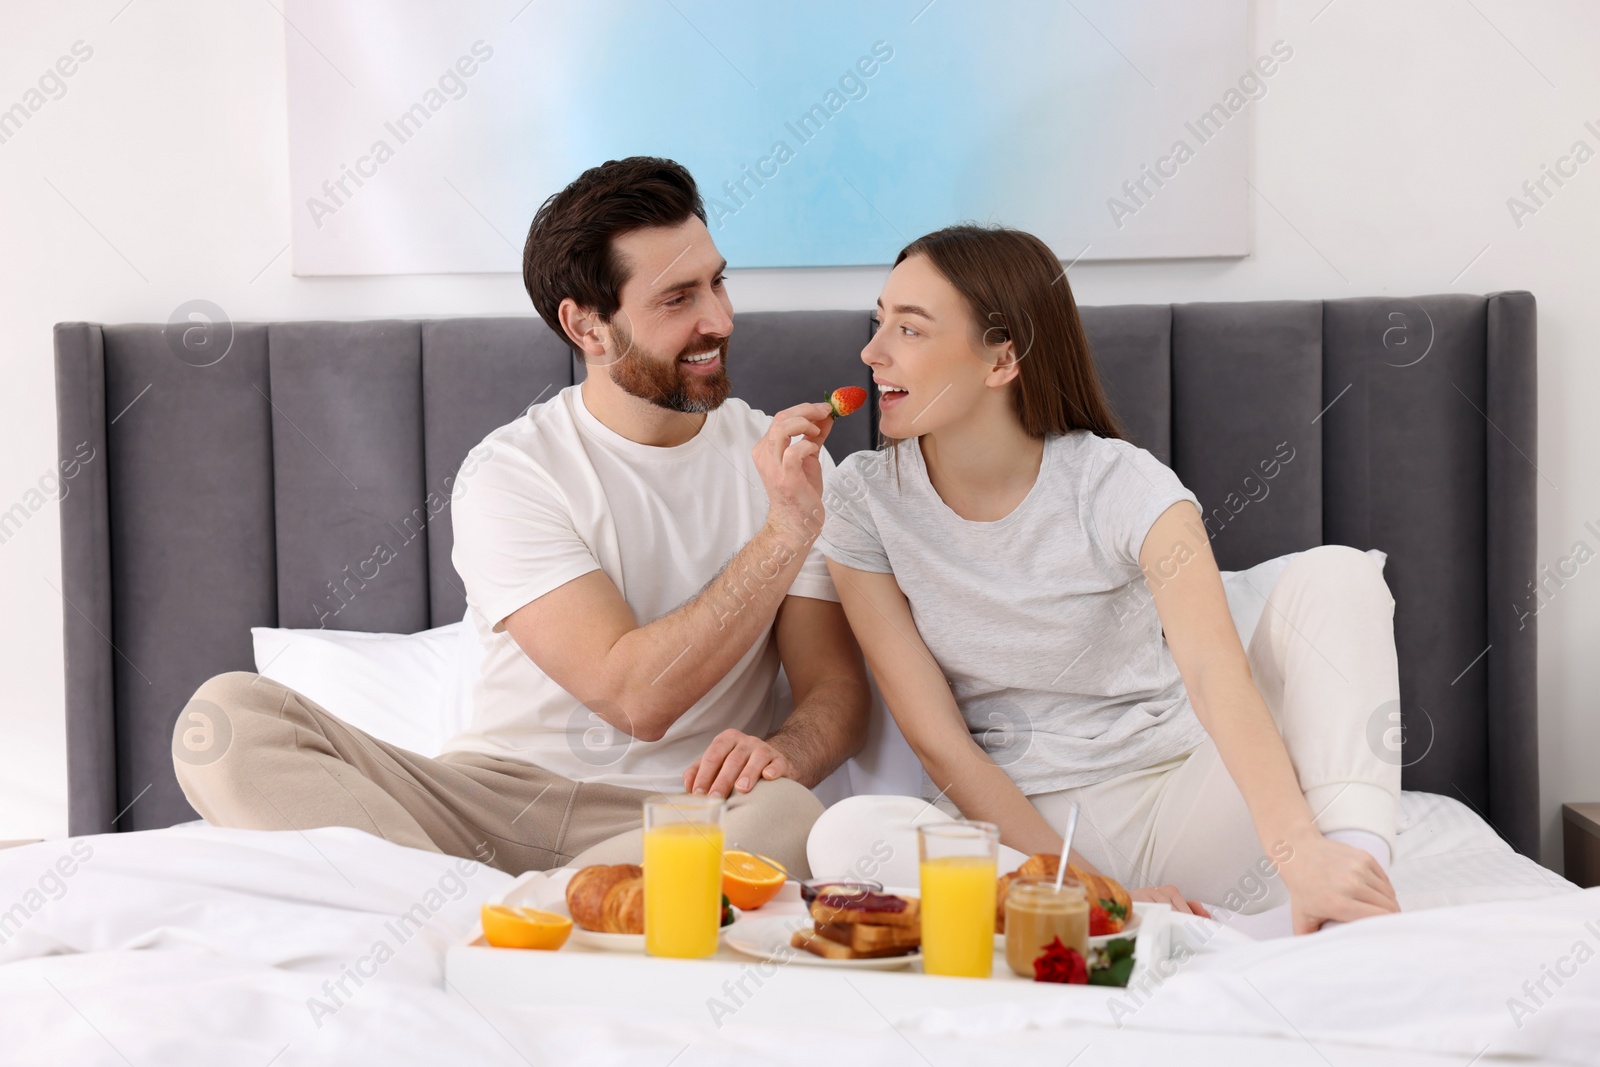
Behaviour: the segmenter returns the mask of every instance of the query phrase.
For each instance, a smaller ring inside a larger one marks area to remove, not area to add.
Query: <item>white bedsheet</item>
[[[873,1015],[863,1022],[857,1001],[848,1026],[810,1018],[783,1032],[639,1016],[597,988],[590,1011],[470,1003],[441,985],[444,949],[472,931],[479,903],[505,890],[510,876],[479,865],[396,846],[351,829],[264,833],[193,826],[40,844],[0,852],[0,1063],[289,1066],[314,1063],[798,1063],[993,1063],[999,1057],[1048,1051],[1050,1062],[1066,1063],[1087,1046],[1084,1064],[1126,1060],[1195,1063],[1454,1063],[1520,1055],[1569,1064],[1600,1061],[1600,890],[1580,891],[1512,852],[1460,803],[1409,793],[1395,879],[1407,912],[1298,939],[1228,947],[1198,919],[1189,933],[1199,950],[1156,989],[1128,992],[1114,1019],[1104,1003],[1067,995],[1048,1011]],[[421,927],[396,925],[408,910]],[[1499,896],[1499,902],[1439,907]]]

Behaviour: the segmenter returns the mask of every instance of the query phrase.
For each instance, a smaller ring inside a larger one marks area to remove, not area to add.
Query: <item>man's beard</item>
[[[612,379],[623,391],[661,407],[682,413],[704,413],[718,408],[730,395],[731,383],[726,372],[727,356],[727,338],[720,343],[721,361],[715,374],[705,375],[686,370],[679,360],[685,356],[703,354],[704,350],[686,349],[668,361],[640,348],[620,321],[615,321],[612,328],[623,349],[611,369]]]

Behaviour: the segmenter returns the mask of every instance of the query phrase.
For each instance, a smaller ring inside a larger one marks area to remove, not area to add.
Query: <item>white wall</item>
[[[1254,254],[1242,260],[1078,265],[1070,276],[1081,303],[1303,298],[1529,288],[1540,300],[1539,564],[1554,564],[1581,539],[1598,548],[1584,521],[1600,518],[1600,464],[1595,463],[1600,372],[1590,339],[1600,334],[1600,160],[1590,161],[1517,227],[1505,201],[1582,138],[1600,150],[1600,76],[1600,8],[1583,0],[1528,5],[1502,0],[1257,0],[1255,55],[1281,37],[1295,51],[1255,105]],[[283,52],[286,27],[272,4],[255,0],[12,2],[0,12],[0,108],[8,107],[80,39],[94,54],[0,151],[0,512],[26,497],[56,462],[50,325],[59,320],[161,321],[184,300],[211,299],[236,319],[531,313],[514,275],[297,280],[290,275]],[[64,833],[66,816],[61,634],[57,510],[48,504],[0,548],[0,838]],[[1559,803],[1600,799],[1600,722],[1590,694],[1600,693],[1600,581],[1586,567],[1540,612],[1544,860],[1559,867]],[[880,269],[740,272],[729,287],[740,310],[868,306],[877,295]],[[524,0],[505,0],[509,19]]]

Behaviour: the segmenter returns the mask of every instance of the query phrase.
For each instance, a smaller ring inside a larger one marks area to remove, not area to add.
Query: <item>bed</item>
[[[456,622],[465,604],[449,561],[448,480],[482,435],[582,373],[537,319],[225,324],[201,334],[149,325],[60,324],[55,333],[61,455],[93,449],[61,502],[72,838],[1,851],[0,942],[3,1048],[19,1061],[128,1062],[597,1062],[991,1062],[1000,1053],[1046,1051],[1054,1062],[1161,1056],[1191,1062],[1465,1063],[1515,1055],[1587,1063],[1600,1045],[1600,965],[1573,964],[1600,949],[1600,890],[1581,891],[1530,860],[1538,841],[1536,626],[1516,613],[1534,566],[1535,315],[1530,293],[1083,308],[1099,370],[1132,439],[1172,466],[1203,502],[1219,564],[1235,572],[1326,542],[1382,551],[1394,597],[1405,731],[1393,751],[1404,766],[1403,824],[1394,876],[1405,912],[1308,937],[1260,944],[1189,928],[1193,959],[1115,1018],[1081,1000],[1004,1012],[884,1010],[842,987],[838,1013],[785,1026],[728,1026],[631,1010],[599,989],[581,1010],[463,995],[444,981],[445,950],[472,932],[478,904],[504,891],[511,876],[337,828],[255,833],[197,825],[171,774],[169,741],[176,712],[206,676],[254,666],[251,626],[407,635]],[[765,411],[869,376],[857,357],[870,329],[865,312],[740,313],[729,363],[737,393]],[[431,921],[375,968],[362,967],[396,915],[426,899]],[[358,588],[344,581],[374,543],[405,535],[406,550]],[[837,428],[836,455],[870,445],[872,414]],[[843,788],[882,787],[886,768],[865,758],[843,777]],[[1266,481],[1258,464],[1287,441],[1296,455]]]

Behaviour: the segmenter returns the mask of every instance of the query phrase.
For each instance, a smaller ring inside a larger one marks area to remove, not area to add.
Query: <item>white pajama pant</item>
[[[1389,742],[1398,726],[1399,682],[1393,631],[1394,600],[1376,564],[1362,552],[1347,546],[1321,546],[1302,553],[1286,567],[1271,590],[1247,650],[1252,677],[1278,727],[1318,830],[1363,829],[1386,839],[1393,851],[1400,787],[1400,754]],[[1081,805],[1073,847],[1098,868],[1130,887],[1174,884],[1186,897],[1250,914],[1287,902],[1288,894],[1274,872],[1242,797],[1210,737],[1185,755],[1098,783],[1029,797],[1052,827],[1064,828],[1070,802]],[[914,887],[917,883],[915,826],[960,815],[946,799],[934,806],[910,797],[856,796],[834,805],[816,822],[807,845],[814,877],[874,876],[887,885]],[[1000,871],[1014,870],[1024,856],[1002,845]]]

